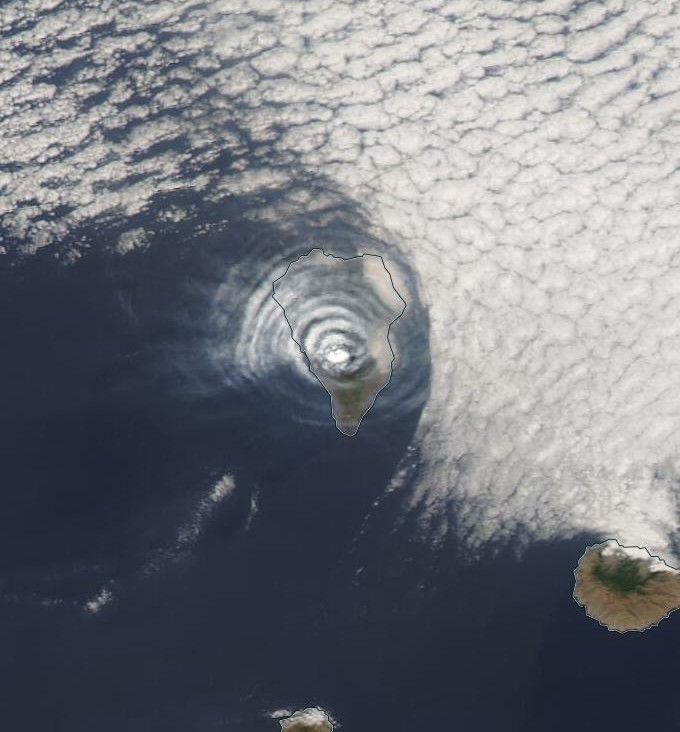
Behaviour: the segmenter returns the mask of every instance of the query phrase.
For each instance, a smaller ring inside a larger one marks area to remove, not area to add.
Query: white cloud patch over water
[[[214,484],[210,491],[199,500],[189,520],[177,530],[176,547],[180,550],[196,543],[204,528],[220,504],[232,494],[235,489],[235,483],[233,477],[229,474],[225,474]]]
[[[83,608],[88,614],[95,615],[101,612],[103,608],[104,608],[112,603],[114,599],[114,595],[111,587],[106,586],[101,588],[97,595],[85,602]]]
[[[202,535],[211,520],[224,502],[232,496],[236,488],[235,480],[231,474],[225,473],[206,491],[198,499],[190,511],[187,519],[177,528],[172,544],[154,550],[142,569],[143,574],[150,575],[162,570],[168,563],[178,562],[188,557]],[[257,508],[252,507],[246,521],[246,531]]]
[[[71,11],[59,2],[5,2],[2,11],[2,161],[0,209],[6,229],[35,247],[49,244],[69,228],[96,216],[129,215],[148,206],[154,193],[186,186],[216,197],[286,182],[288,168],[243,164],[241,141],[228,130],[232,117],[248,132],[252,147],[327,176],[365,207],[374,225],[406,252],[419,276],[431,323],[432,393],[417,435],[427,466],[412,499],[429,537],[457,531],[473,546],[522,533],[548,539],[592,531],[667,556],[676,527],[680,405],[680,7],[667,1],[611,0],[602,3],[415,0],[188,2],[105,2]],[[236,157],[229,172],[209,165],[226,149]],[[78,69],[62,84],[57,77],[73,62]]]

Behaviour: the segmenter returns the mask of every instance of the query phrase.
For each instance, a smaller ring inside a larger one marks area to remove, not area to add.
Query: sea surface
[[[5,265],[0,274],[0,483],[3,500],[0,516],[0,721],[10,732],[188,732],[277,730],[273,711],[319,705],[349,731],[474,730],[560,731],[678,729],[677,660],[680,653],[680,614],[643,634],[613,635],[588,618],[572,599],[573,569],[589,538],[533,545],[519,557],[507,546],[490,548],[476,558],[454,543],[431,545],[403,506],[408,486],[388,487],[411,444],[420,409],[382,413],[380,404],[406,375],[398,371],[354,438],[344,436],[333,427],[327,392],[311,382],[303,395],[230,380],[209,359],[215,335],[207,324],[217,288],[228,270],[249,260],[254,233],[235,223],[204,234],[198,245],[178,237],[122,257],[107,253],[105,231],[91,232],[104,246],[68,266],[47,255]],[[226,475],[233,486],[218,501],[210,492]],[[410,458],[417,474],[417,449]]]

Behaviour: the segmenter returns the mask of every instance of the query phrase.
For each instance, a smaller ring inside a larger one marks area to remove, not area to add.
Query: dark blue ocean
[[[0,265],[0,489],[0,729],[10,732],[189,732],[278,730],[271,711],[317,705],[329,710],[347,731],[586,732],[680,729],[677,668],[680,655],[680,613],[645,634],[613,635],[588,618],[572,599],[574,566],[591,536],[561,543],[533,545],[520,559],[508,548],[490,548],[487,555],[472,561],[454,539],[435,550],[416,533],[401,490],[384,492],[414,436],[419,408],[392,418],[376,404],[353,439],[339,433],[331,421],[327,395],[320,385],[312,399],[329,412],[327,424],[308,423],[296,411],[296,394],[274,398],[259,385],[225,386],[204,360],[204,322],[224,271],[252,255],[253,232],[237,225],[193,242],[178,235],[122,257],[107,253],[105,230],[84,233],[100,246],[68,266],[48,254]],[[165,550],[211,487],[225,473],[233,475],[236,488],[206,519],[196,540],[180,558]],[[114,600],[95,614],[84,611],[83,602],[109,586]],[[398,388],[398,371],[387,390]]]

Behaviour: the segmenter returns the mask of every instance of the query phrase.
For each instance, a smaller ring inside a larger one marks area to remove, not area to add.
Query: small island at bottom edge
[[[332,721],[330,715],[322,709],[318,707],[309,707],[295,712],[279,719],[282,732],[333,732],[335,726]]]

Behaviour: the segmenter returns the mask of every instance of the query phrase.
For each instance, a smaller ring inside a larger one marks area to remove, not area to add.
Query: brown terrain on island
[[[611,631],[624,632],[635,630],[642,631],[654,626],[680,606],[680,573],[640,547],[623,547],[613,540],[587,548],[574,573],[576,581],[573,595],[576,601],[585,608],[587,615],[597,620]]]
[[[280,723],[282,732],[333,732],[334,727],[327,713],[317,707],[314,707],[306,709],[300,710],[288,717],[280,720]]]

